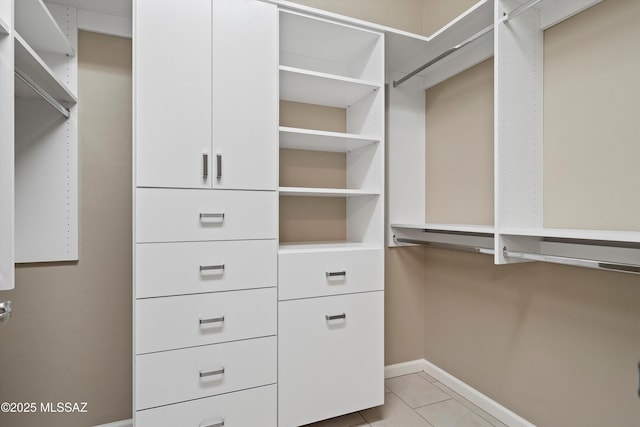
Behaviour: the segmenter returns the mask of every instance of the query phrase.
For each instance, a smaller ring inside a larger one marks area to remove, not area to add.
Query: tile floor
[[[308,425],[307,427],[461,427],[507,427],[507,426],[425,373],[424,372],[387,379],[385,383],[385,402],[383,406],[372,408],[355,413]]]

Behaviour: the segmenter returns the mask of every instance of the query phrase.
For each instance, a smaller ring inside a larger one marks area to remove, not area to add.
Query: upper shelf
[[[449,224],[431,223],[424,223],[422,224],[391,224],[389,227],[416,230],[438,233],[438,232],[449,233],[467,233],[493,235],[495,232],[494,226],[486,225]]]
[[[353,134],[285,127],[280,127],[280,148],[317,151],[332,152],[341,152],[346,153],[380,141],[379,139],[372,137]]]
[[[38,51],[55,53],[74,56],[75,54],[71,44],[62,30],[42,0],[19,0],[15,2],[15,29],[34,50]]]
[[[280,66],[280,99],[284,100],[342,108],[346,108],[356,103],[369,94],[380,89],[382,84],[374,82],[344,77],[285,66]]]
[[[361,196],[373,196],[378,195],[381,193],[364,190],[345,189],[327,188],[294,187],[280,187],[279,192],[281,196],[292,196],[315,197],[338,197]]]
[[[282,65],[356,78],[366,78],[374,80],[382,80],[382,34],[348,25],[341,24],[288,11],[280,11],[280,64]]]
[[[302,242],[280,243],[279,248],[279,254],[307,253],[330,252],[359,251],[366,250],[382,250],[380,246],[360,242],[342,241],[323,241],[321,242]]]
[[[500,233],[504,235],[521,236],[529,236],[533,237],[581,240],[602,241],[640,243],[640,232],[636,231],[621,231],[599,230],[563,229],[546,228],[538,229],[521,229],[509,228],[500,230]]]
[[[15,33],[15,66],[25,73],[36,83],[50,95],[60,102],[73,103],[77,103],[77,97],[53,72],[49,67],[19,34]],[[23,85],[16,85],[15,91],[16,96],[37,97],[29,88]]]

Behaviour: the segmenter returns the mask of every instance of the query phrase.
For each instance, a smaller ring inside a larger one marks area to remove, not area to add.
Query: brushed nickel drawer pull
[[[224,427],[225,423],[224,419],[223,418],[219,418],[211,423],[207,422],[205,423],[201,423],[199,427]]]
[[[200,371],[199,374],[200,378],[203,378],[211,376],[220,375],[225,373],[225,368],[224,367],[211,371]]]
[[[223,213],[200,213],[200,219],[219,219],[224,220],[225,216],[225,214]]]
[[[338,276],[346,277],[346,271],[338,271],[336,272],[326,272],[326,276],[327,278],[334,277],[340,277]]]
[[[208,153],[203,153],[203,178],[205,181],[208,177],[209,173],[209,164]]]
[[[222,177],[222,154],[217,154],[217,178],[219,181]]]
[[[225,318],[225,316],[219,316],[221,317],[209,318],[205,319],[201,318],[199,320],[199,324],[202,325],[216,323],[220,323],[224,322]]]
[[[346,313],[340,313],[342,314],[332,315],[325,315],[325,317],[327,321],[334,320],[342,319],[346,319]]]
[[[225,269],[225,265],[223,264],[219,264],[221,265],[215,265],[205,266],[201,265],[200,264],[199,269],[201,272],[206,271],[223,270]]]

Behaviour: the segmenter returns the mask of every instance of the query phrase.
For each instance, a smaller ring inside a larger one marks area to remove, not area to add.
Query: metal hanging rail
[[[31,89],[40,96],[59,112],[66,118],[70,118],[70,113],[69,109],[64,106],[59,102],[18,67],[15,67],[15,76],[17,77]]]
[[[491,248],[468,246],[460,244],[433,242],[421,240],[404,238],[398,238],[394,237],[394,241],[398,243],[403,243],[416,244],[435,248],[457,250],[457,251],[472,252],[493,255],[495,251]]]
[[[503,251],[505,257],[547,262],[582,267],[612,271],[640,274],[640,265],[585,259],[557,256],[515,251],[512,251],[505,248]]]
[[[523,13],[539,3],[544,0],[531,0],[518,7],[510,12],[504,14],[503,19],[502,17],[502,22],[507,22]]]
[[[487,33],[493,30],[493,23],[472,36],[455,46],[449,49],[423,65],[396,81],[393,81],[393,86],[394,88],[398,86],[407,80],[443,59],[447,57],[462,48],[483,36]]]

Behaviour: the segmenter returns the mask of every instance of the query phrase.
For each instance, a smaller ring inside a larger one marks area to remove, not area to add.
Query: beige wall
[[[2,298],[14,301],[14,316],[0,331],[0,401],[33,402],[88,402],[86,414],[0,414],[0,425],[10,427],[56,426],[63,427],[86,427],[131,418],[132,319],[131,202],[131,40],[80,32],[79,40],[79,142],[80,221],[79,262],[71,263],[22,265],[16,269],[16,289],[2,293]]]

